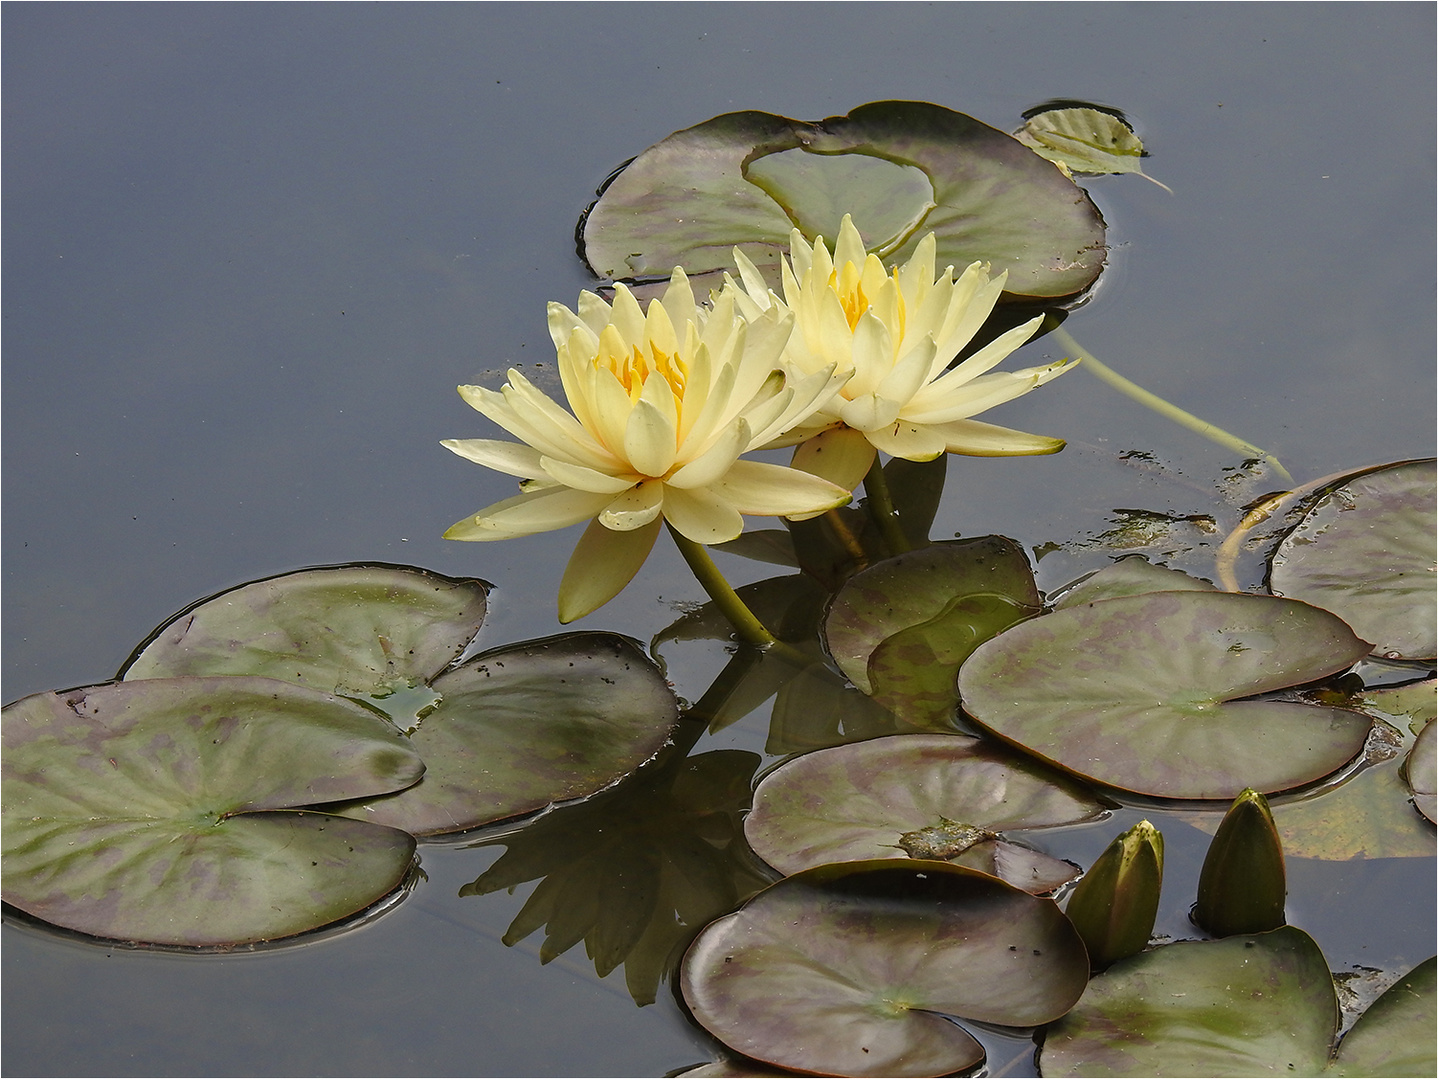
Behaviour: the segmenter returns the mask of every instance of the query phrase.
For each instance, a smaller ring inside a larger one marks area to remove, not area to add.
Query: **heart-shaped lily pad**
[[[1005,537],[989,536],[966,540],[938,543],[878,563],[855,575],[836,594],[824,624],[825,644],[836,663],[859,689],[871,695],[878,692],[871,673],[872,658],[886,640],[906,631],[919,631],[930,646],[923,659],[917,655],[907,662],[904,650],[889,650],[882,664],[882,681],[896,696],[905,693],[904,682],[924,678],[925,657],[931,666],[941,657],[953,664],[946,677],[951,681],[961,662],[980,643],[1021,619],[1038,613],[1042,604],[1026,554],[1015,542]],[[902,642],[920,649],[919,637]]]
[[[1132,554],[1121,557],[1110,565],[1084,576],[1052,594],[1053,608],[1059,610],[1097,601],[1160,591],[1215,591],[1215,586],[1178,570],[1151,563],[1142,555]]]
[[[1371,721],[1357,712],[1287,701],[1236,700],[1315,680],[1348,668],[1370,649],[1335,615],[1296,601],[1242,594],[1179,591],[1143,594],[1082,605],[1025,622],[979,647],[959,672],[959,690],[964,709],[985,728],[1039,756],[1089,778],[1120,789],[1171,798],[1229,799],[1249,787],[1268,793],[1293,789],[1336,771],[1361,752]]]
[[[902,734],[812,752],[793,759],[766,775],[756,789],[753,809],[745,821],[745,834],[756,854],[784,874],[827,863],[908,856],[949,861],[998,876],[1029,892],[1045,893],[1076,877],[1077,868],[1016,844],[997,834],[1091,820],[1108,808],[1087,789],[1064,775],[989,742],[959,735]]]
[[[969,1068],[984,1059],[981,1045],[946,1016],[1010,1026],[1034,1026],[1062,1016],[1079,997],[1088,975],[1088,960],[1078,935],[1056,906],[981,873],[939,862],[886,860],[821,866],[782,880],[705,929],[686,954],[680,978],[684,998],[696,1020],[730,1048],[759,1061],[804,1072],[848,1076],[941,1076]]]
[[[348,816],[397,827],[419,836],[457,832],[542,809],[554,803],[589,795],[619,781],[655,755],[668,740],[678,715],[677,700],[660,673],[636,643],[613,633],[582,632],[516,645],[477,656],[429,683],[439,700],[413,727],[409,740],[428,765],[424,780],[405,791],[335,809]]]
[[[1123,960],[1092,980],[1075,1008],[1048,1030],[1040,1056],[1042,1076],[1318,1076],[1325,1068],[1340,1014],[1332,978],[1321,950],[1306,933],[1288,926],[1267,933],[1237,936],[1217,941],[1175,943]]]
[[[1330,1071],[1332,1075],[1352,1077],[1429,1077],[1439,1074],[1439,1060],[1434,1037],[1436,1022],[1436,959],[1431,957],[1400,978],[1371,1005],[1344,1037]]]
[[[936,232],[939,265],[963,267],[978,259],[1008,273],[1007,291],[1027,297],[1064,298],[1086,290],[1102,270],[1106,256],[1104,220],[1083,190],[1012,137],[963,114],[924,102],[886,101],[862,105],[846,115],[808,123],[756,111],[726,114],[671,135],[639,155],[610,178],[577,229],[581,256],[597,276],[628,280],[664,278],[678,265],[692,276],[733,268],[730,249],[739,245],[761,271],[776,271],[792,230],[834,239],[843,214],[852,213],[867,246],[887,261],[904,262],[924,233]]]
[[[198,675],[252,675],[280,679],[325,691],[381,698],[429,679],[455,659],[475,635],[485,616],[488,585],[476,579],[453,579],[421,569],[383,564],[359,564],[309,569],[248,583],[194,604],[157,629],[121,670],[125,680]]]
[[[1432,720],[1419,734],[1405,761],[1403,769],[1404,779],[1413,795],[1415,805],[1430,822],[1436,822],[1436,789],[1439,785],[1435,778],[1439,768],[1436,764],[1436,725]]]
[[[1321,497],[1277,547],[1271,562],[1269,585],[1274,594],[1300,599],[1339,614],[1361,636],[1373,642],[1375,653],[1391,659],[1432,659],[1436,656],[1435,460],[1431,459],[1396,464],[1359,474]]]
[[[3,709],[3,794],[4,900],[46,921],[100,937],[172,945],[217,946],[280,938],[329,924],[362,910],[397,887],[411,866],[415,841],[401,830],[314,813],[275,812],[404,788],[420,776],[425,766],[389,723],[363,707],[334,696],[266,678],[219,677],[145,680],[33,695]]]

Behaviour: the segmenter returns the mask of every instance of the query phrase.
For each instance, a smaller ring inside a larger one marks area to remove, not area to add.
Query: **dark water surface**
[[[883,98],[931,100],[1011,130],[1029,105],[1076,97],[1125,109],[1153,152],[1145,167],[1175,194],[1130,176],[1086,182],[1110,224],[1111,270],[1067,327],[1087,348],[1161,395],[1275,452],[1300,482],[1353,467],[1433,453],[1435,429],[1434,12],[1432,5],[814,4],[299,6],[10,5],[4,11],[4,699],[106,680],[154,626],[195,599],[246,580],[311,565],[371,559],[495,581],[487,645],[555,633],[554,595],[574,531],[493,546],[442,542],[445,526],[512,491],[512,481],[454,458],[437,441],[489,433],[452,388],[553,359],[543,306],[591,283],[573,252],[574,221],[612,167],[674,130],[741,108],[815,119]],[[599,981],[579,948],[542,967],[535,938],[509,949],[498,941],[524,896],[457,897],[502,849],[423,848],[427,880],[392,913],[349,935],[266,953],[202,958],[109,950],[4,926],[4,1072],[13,1075],[657,1075],[713,1056],[663,987],[657,1005],[636,1009],[618,972]],[[1058,458],[954,461],[935,536],[1003,532],[1030,548],[1060,544],[1037,568],[1045,589],[1106,563],[1116,551],[1094,541],[1121,507],[1224,516],[1215,485],[1239,462],[1077,372],[984,418],[1071,440]],[[1350,866],[1296,860],[1290,917],[1318,938],[1333,967],[1402,968],[1434,954],[1434,863],[1400,859]],[[582,624],[648,639],[703,594],[663,542],[631,588]],[[1160,930],[1182,936],[1205,835],[1165,824],[1171,860]],[[697,699],[725,658],[699,646],[677,652],[668,671],[682,697]],[[1212,542],[1176,534],[1142,550],[1212,577]],[[1063,856],[1085,862],[1141,814],[1131,810],[1064,841]],[[764,747],[766,710],[698,746]],[[994,1039],[991,1070],[1033,1071],[1023,1041]],[[726,559],[737,581],[769,576],[767,567]],[[1025,367],[1052,353],[1039,341],[1010,362]]]

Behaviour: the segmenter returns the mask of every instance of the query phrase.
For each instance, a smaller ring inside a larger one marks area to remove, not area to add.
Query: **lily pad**
[[[836,663],[859,689],[872,695],[877,690],[871,679],[871,660],[879,646],[894,635],[938,622],[948,633],[936,633],[936,645],[955,662],[950,676],[973,648],[1020,618],[1039,613],[1042,604],[1026,554],[1014,541],[1004,537],[992,536],[939,543],[886,560],[854,575],[836,595],[824,624],[825,643]],[[976,605],[955,617],[955,599],[976,598]],[[891,663],[884,673],[891,682],[903,675]]]
[[[1333,1075],[1353,1077],[1431,1077],[1439,1073],[1439,1057],[1435,1047],[1436,1009],[1436,960],[1431,957],[1403,976],[1366,1010],[1340,1044],[1337,1056],[1330,1070]]]
[[[3,796],[4,900],[43,920],[95,936],[164,945],[217,946],[276,939],[326,925],[363,910],[398,887],[413,863],[414,839],[400,830],[316,813],[280,812],[334,800],[393,791],[416,782],[425,766],[388,721],[345,699],[270,679],[217,677],[145,680],[33,695],[3,709]]]
[[[1015,134],[1015,138],[1047,160],[1060,164],[1073,174],[1137,174],[1168,190],[1167,186],[1143,173],[1140,162],[1146,154],[1142,142],[1121,112],[1078,102],[1063,102],[1028,110],[1024,114],[1025,123]]]
[[[397,827],[420,837],[456,832],[537,811],[558,802],[590,795],[619,781],[655,755],[668,740],[678,716],[677,701],[665,680],[637,643],[615,634],[583,631],[483,653],[429,683],[439,700],[410,731],[410,743],[428,764],[424,779],[405,791],[334,808],[346,816]]]
[[[1133,554],[1121,557],[1108,566],[1084,576],[1060,590],[1052,598],[1054,610],[1059,610],[1102,600],[1161,591],[1217,591],[1212,584],[1177,570],[1151,563],[1142,555]]]
[[[1336,613],[1373,644],[1375,653],[1389,659],[1432,659],[1436,656],[1435,460],[1399,463],[1359,474],[1322,496],[1280,543],[1271,560],[1269,586],[1274,594],[1300,599]]]
[[[1114,788],[1170,798],[1231,799],[1248,787],[1268,793],[1299,787],[1336,771],[1361,753],[1371,725],[1367,716],[1348,710],[1274,700],[1236,700],[1315,680],[1345,670],[1369,651],[1337,616],[1297,601],[1241,594],[1175,590],[1114,599],[1075,607],[1018,625],[979,647],[960,670],[959,687],[963,708],[986,729],[1055,764]]]
[[[1076,931],[1055,905],[981,873],[939,862],[886,860],[821,866],[782,880],[705,929],[689,950],[681,967],[680,988],[695,1019],[726,1046],[757,1061],[804,1072],[851,1076],[939,1076],[969,1068],[984,1060],[983,1048],[948,1016],[992,1024],[1029,1027],[1061,1017],[1079,997],[1087,979],[1088,961]]]
[[[577,228],[581,256],[596,275],[624,281],[665,278],[677,265],[693,276],[732,268],[731,249],[738,245],[760,270],[776,273],[794,227],[812,241],[818,234],[833,239],[844,213],[852,213],[867,246],[888,261],[904,262],[924,233],[936,232],[939,265],[989,261],[995,273],[1008,270],[1007,292],[1025,297],[1066,298],[1086,290],[1102,271],[1106,255],[1103,219],[1083,190],[1012,137],[963,114],[925,102],[887,101],[864,104],[846,115],[809,123],[756,111],[726,114],[671,135],[639,155],[609,179]]]
[[[120,676],[127,680],[200,675],[248,675],[274,678],[332,692],[380,699],[429,679],[454,660],[477,633],[485,615],[488,584],[476,579],[453,579],[421,569],[383,564],[357,564],[310,569],[248,583],[194,604],[157,629],[125,664]]]
[[[1436,821],[1436,773],[1439,769],[1436,765],[1436,726],[1432,720],[1419,734],[1404,764],[1404,779],[1413,795],[1415,806],[1431,823]]]
[[[1340,1016],[1334,985],[1322,951],[1306,933],[1287,925],[1271,932],[1212,941],[1172,943],[1121,961],[1091,981],[1076,1007],[1047,1031],[1039,1061],[1042,1076],[1318,1076],[1325,1069]]]
[[[785,875],[827,863],[909,856],[949,861],[1004,878],[1017,887],[1036,893],[1048,892],[1078,875],[1076,867],[1024,847],[999,834],[1071,823],[1102,817],[1108,807],[1082,784],[990,742],[959,735],[904,734],[804,754],[771,771],[756,788],[753,809],[745,821],[745,834],[756,854]]]

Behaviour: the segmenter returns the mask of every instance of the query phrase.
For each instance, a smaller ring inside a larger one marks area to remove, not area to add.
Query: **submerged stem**
[[[1284,479],[1292,483],[1293,479],[1274,455],[1168,402],[1116,372],[1098,360],[1078,343],[1063,327],[1058,327],[1051,332],[1054,339],[1068,351],[1084,361],[1081,366],[1115,389],[1164,416],[1220,445],[1250,457],[1262,458]]]
[[[867,508],[892,556],[912,550],[899,519],[877,453],[864,479]]]
[[[741,639],[746,643],[766,648],[781,646],[775,636],[766,628],[741,599],[716,567],[705,546],[687,538],[666,522],[675,543],[686,562],[706,592],[735,629]]]

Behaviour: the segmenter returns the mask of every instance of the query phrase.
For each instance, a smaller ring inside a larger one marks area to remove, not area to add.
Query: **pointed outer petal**
[[[845,214],[842,219],[837,240],[834,247],[834,264],[842,268],[846,262],[852,263],[858,268],[863,267],[866,261],[866,252],[863,240],[857,228],[852,222],[851,215]]]
[[[778,394],[771,398],[761,400],[757,399],[755,404],[743,413],[743,417],[747,422],[750,431],[763,433],[779,428],[778,422],[789,409],[794,397],[794,390],[785,385]],[[749,450],[763,441],[752,434]]]
[[[660,529],[661,520],[658,516],[649,524],[631,531],[617,532],[604,527],[599,521],[592,522],[579,541],[568,563],[559,589],[558,604],[560,623],[569,623],[594,611],[618,594],[632,579],[646,560]]]
[[[701,413],[710,395],[714,376],[714,367],[709,349],[704,344],[698,344],[691,355],[682,396],[677,405],[677,422],[676,426],[677,440],[682,448]]]
[[[710,489],[742,513],[765,516],[813,515],[849,503],[851,491],[811,473],[771,463],[740,460]]]
[[[584,428],[576,418],[535,387],[518,371],[511,369],[503,394],[515,418],[524,424],[535,438],[515,430],[516,435],[548,456],[583,464],[608,461],[610,457],[591,433]]]
[[[500,501],[453,525],[445,532],[444,538],[454,540],[492,540],[509,539],[565,527],[593,517],[609,503],[614,496],[581,491],[563,487],[547,487],[536,491],[528,491]]]
[[[921,239],[910,259],[899,268],[898,278],[901,290],[907,302],[913,306],[922,306],[935,283],[935,261],[937,245],[935,236],[932,231]]]
[[[750,447],[755,448],[768,445],[798,426],[808,426],[821,412],[825,413],[819,424],[820,429],[830,426],[834,419],[826,413],[831,405],[842,403],[844,399],[838,396],[838,391],[844,380],[844,376],[828,368],[811,375],[797,378],[793,370],[787,374],[787,384],[793,391],[793,397],[783,412],[766,427],[754,430]],[[782,445],[794,445],[792,440]],[[752,426],[755,418],[750,417]]]
[[[883,275],[882,267],[877,258],[871,255],[866,267],[872,262],[880,271],[873,292],[866,284],[866,291],[871,299],[871,310],[890,330],[895,346],[895,355],[898,355],[899,338],[905,324],[901,316],[902,299],[898,285],[893,278]]]
[[[793,228],[790,235],[790,258],[797,280],[803,280],[809,272],[813,264],[813,248],[804,239],[802,234],[798,228]],[[817,243],[822,243],[822,238],[817,238]],[[824,273],[828,274],[828,268]]]
[[[809,440],[817,435],[843,425],[836,418],[818,413],[808,421],[789,429],[765,443],[755,446],[756,450],[772,450],[795,446]]]
[[[580,292],[578,311],[580,317],[588,328],[592,331],[596,339],[605,326],[609,324],[611,316],[611,306],[597,294],[588,290]]]
[[[913,461],[931,461],[947,450],[947,444],[943,435],[933,427],[911,424],[904,421],[899,421],[888,426],[865,432],[867,439],[880,451],[895,457]]]
[[[505,425],[496,415],[509,417],[511,410],[502,393],[477,385],[460,385],[456,389],[464,401],[477,411],[498,424]]]
[[[669,488],[665,491],[664,508],[665,519],[687,538],[698,543],[707,544],[721,543],[736,538],[743,530],[743,520],[738,510],[711,487],[692,490]],[[737,462],[734,468],[747,463]]]
[[[766,310],[773,304],[768,285],[762,275],[739,247],[734,247],[732,254],[743,284],[745,293],[761,310]]]
[[[547,304],[547,322],[550,335],[557,350],[562,350],[569,341],[574,330],[579,329],[585,331],[589,337],[597,341],[597,332],[590,327],[583,318],[564,305],[552,301]]]
[[[679,267],[675,267],[663,297],[662,302],[677,334],[682,336],[685,325],[696,323],[696,304],[693,291],[685,272]]]
[[[722,290],[714,296],[712,308],[705,317],[704,323],[700,328],[700,338],[710,349],[716,355],[724,350],[725,344],[733,334],[739,325],[744,325],[744,320],[737,314],[736,305],[743,295],[736,290]]]
[[[676,332],[676,326],[672,321],[665,305],[660,300],[652,300],[648,307],[645,326],[645,338],[640,340],[648,342],[651,347],[664,354],[675,355],[679,353],[680,340]],[[693,313],[689,320],[679,322],[679,328],[685,327],[687,322],[693,320]]]
[[[924,392],[916,396],[902,412],[905,419],[913,423],[928,424],[943,423],[970,417],[1023,395],[1042,384],[1041,373],[1046,369],[1026,369],[1014,372],[993,372],[975,379],[960,387],[946,398]]]
[[[728,296],[738,312],[747,322],[756,320],[763,316],[765,310],[738,285],[727,272],[724,276],[724,284],[718,296]]]
[[[909,403],[927,382],[935,356],[935,343],[931,338],[925,338],[897,362],[890,374],[885,377],[875,391],[877,396],[900,403]]]
[[[698,457],[704,450],[706,445],[732,416],[726,416],[734,411],[731,404],[736,373],[733,365],[728,364],[718,367],[714,382],[697,415],[693,418],[676,455],[676,460],[688,462]]]
[[[995,278],[981,282],[974,296],[952,330],[947,326],[935,337],[942,353],[936,360],[952,361],[969,343],[993,310],[1003,290],[1006,275],[1002,274]],[[1011,329],[964,361],[966,365],[997,348],[1002,348],[1005,355],[1029,339],[1042,320],[1042,316],[1033,320],[1032,328],[1029,324]],[[993,366],[993,362],[973,365],[981,371]]]
[[[970,290],[960,294],[947,269],[943,278],[933,284],[922,299],[916,302],[913,308],[907,311],[904,339],[900,345],[901,349],[912,348],[913,344],[927,336],[947,345],[946,325],[958,321],[949,317],[952,310],[962,311]],[[957,346],[953,352],[938,353],[930,378],[936,377],[955,356],[959,350]]]
[[[1065,445],[1065,440],[1031,434],[969,419],[931,426],[927,429],[945,440],[947,452],[972,456],[1014,456],[1045,455],[1059,452]]]
[[[790,467],[818,476],[852,492],[864,477],[875,460],[876,450],[863,433],[846,427],[838,427],[824,432],[797,446]]]
[[[903,403],[883,398],[873,393],[858,398],[853,401],[841,403],[838,412],[845,424],[866,433],[891,427],[897,422]]]
[[[600,431],[593,405],[593,384],[596,367],[594,360],[598,350],[597,338],[591,347],[582,328],[575,328],[566,344],[557,349],[557,365],[563,389],[573,412],[583,428],[592,433]]]
[[[460,386],[459,391],[468,404],[510,433],[544,453],[580,460],[584,450],[591,450],[600,460],[608,458],[601,447],[579,427],[578,421],[545,397],[547,404],[562,418],[558,423],[566,435],[556,435],[555,424],[548,423],[544,413],[522,403],[519,409],[511,395],[512,387],[506,386],[503,393],[476,386]]]
[[[878,307],[887,287],[895,288],[894,281],[886,272],[883,264],[877,256],[871,254],[866,256],[860,264],[860,282],[861,288],[873,307]],[[889,317],[892,311],[895,316],[898,312],[898,289],[878,314],[890,325],[897,325]]]
[[[803,279],[805,273],[792,266],[790,262],[781,260],[781,277],[782,289],[786,306],[793,310],[800,305],[803,294],[803,289],[800,283]]]
[[[663,482],[656,480],[651,480],[633,486],[624,493],[609,499],[608,504],[598,515],[599,523],[613,531],[628,532],[649,524],[658,518],[663,507],[665,493]]]
[[[947,384],[951,382],[963,382],[981,375],[990,370],[1031,338],[1043,321],[1043,315],[1037,317],[1002,334],[992,342],[977,351],[944,375],[933,381],[937,384]]]
[[[881,383],[893,370],[895,359],[893,339],[888,327],[871,311],[867,311],[858,320],[852,334],[852,355],[854,376],[845,386],[845,396],[853,399],[875,392]]]
[[[615,285],[615,295],[611,308],[610,324],[616,328],[626,345],[631,346],[642,344],[644,340],[645,316],[633,294],[622,282]]]
[[[542,456],[540,460],[541,468],[546,475],[563,486],[593,493],[613,495],[633,487],[640,478],[632,474],[625,476],[616,476],[573,464]]]
[[[647,477],[664,477],[675,463],[677,450],[676,433],[672,419],[648,400],[641,398],[630,411],[624,437],[625,454],[635,471]]]
[[[678,427],[678,406],[673,387],[663,375],[657,372],[652,372],[646,378],[641,391],[641,400],[653,405],[666,420],[673,430]]]
[[[467,460],[505,474],[525,479],[540,475],[541,454],[527,445],[494,440],[475,439],[455,440],[442,440],[441,445]]]
[[[749,426],[744,418],[737,418],[705,452],[676,471],[666,482],[669,488],[689,489],[707,487],[722,477],[749,446],[751,440]]]
[[[794,314],[776,303],[762,317],[747,324],[744,345],[744,363],[751,364],[760,369],[771,369],[780,366],[780,361],[793,332],[795,321]]]

